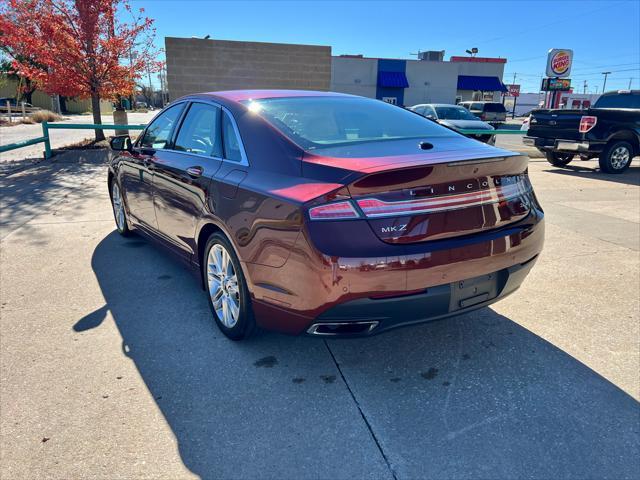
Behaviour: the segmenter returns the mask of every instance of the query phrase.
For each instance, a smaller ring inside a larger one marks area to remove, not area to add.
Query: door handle
[[[192,177],[196,178],[201,176],[204,170],[201,166],[193,166],[186,169],[187,174]]]

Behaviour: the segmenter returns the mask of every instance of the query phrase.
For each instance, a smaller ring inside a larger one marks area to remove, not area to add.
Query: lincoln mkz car
[[[161,111],[134,142],[127,136],[114,137],[110,144],[117,153],[109,164],[108,182],[117,229],[124,236],[135,230],[176,252],[200,278],[215,320],[222,332],[232,339],[243,339],[259,328],[295,334],[358,336],[383,332],[391,328],[459,314],[491,304],[518,289],[533,265],[543,246],[543,214],[527,176],[527,157],[474,141],[411,112],[377,100],[327,92],[256,90],[207,93],[183,97]]]

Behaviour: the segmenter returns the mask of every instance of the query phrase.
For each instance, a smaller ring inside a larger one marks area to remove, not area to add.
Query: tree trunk
[[[101,124],[100,102],[100,98],[98,93],[91,93],[91,101],[92,109],[94,124]],[[95,129],[95,140],[98,141],[105,140],[105,136],[103,130]]]

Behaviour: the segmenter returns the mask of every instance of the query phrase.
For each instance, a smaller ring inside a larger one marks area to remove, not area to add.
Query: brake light
[[[597,122],[597,117],[593,116],[582,116],[580,122],[579,127],[579,131],[580,133],[584,133],[588,132],[595,127],[595,126]]]
[[[311,220],[325,220],[348,219],[353,219],[361,217],[350,201],[342,201],[340,202],[330,203],[314,207],[309,210],[309,216]]]
[[[358,200],[358,205],[367,218],[372,218],[392,216],[402,216],[441,212],[513,200],[527,194],[532,190],[527,178],[521,178],[517,183],[499,186],[490,189],[471,192],[404,201],[387,202],[376,198],[367,198]]]

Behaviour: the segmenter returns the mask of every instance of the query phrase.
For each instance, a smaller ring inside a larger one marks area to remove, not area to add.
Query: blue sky
[[[422,50],[446,50],[445,56],[464,55],[465,48],[478,47],[480,56],[507,57],[504,81],[511,84],[514,74],[525,91],[537,91],[545,65],[547,51],[551,48],[570,48],[574,50],[572,84],[582,93],[583,80],[587,80],[589,92],[602,91],[603,71],[611,71],[607,81],[607,89],[627,88],[632,77],[632,88],[640,88],[640,1],[541,0],[536,2],[524,1],[362,1],[340,2],[291,1],[281,2],[257,1],[131,0],[132,7],[143,7],[148,15],[156,20],[158,46],[163,47],[165,36],[185,37],[210,35],[216,39],[331,45],[333,55],[349,53],[374,57],[397,58],[416,58],[410,54]]]

